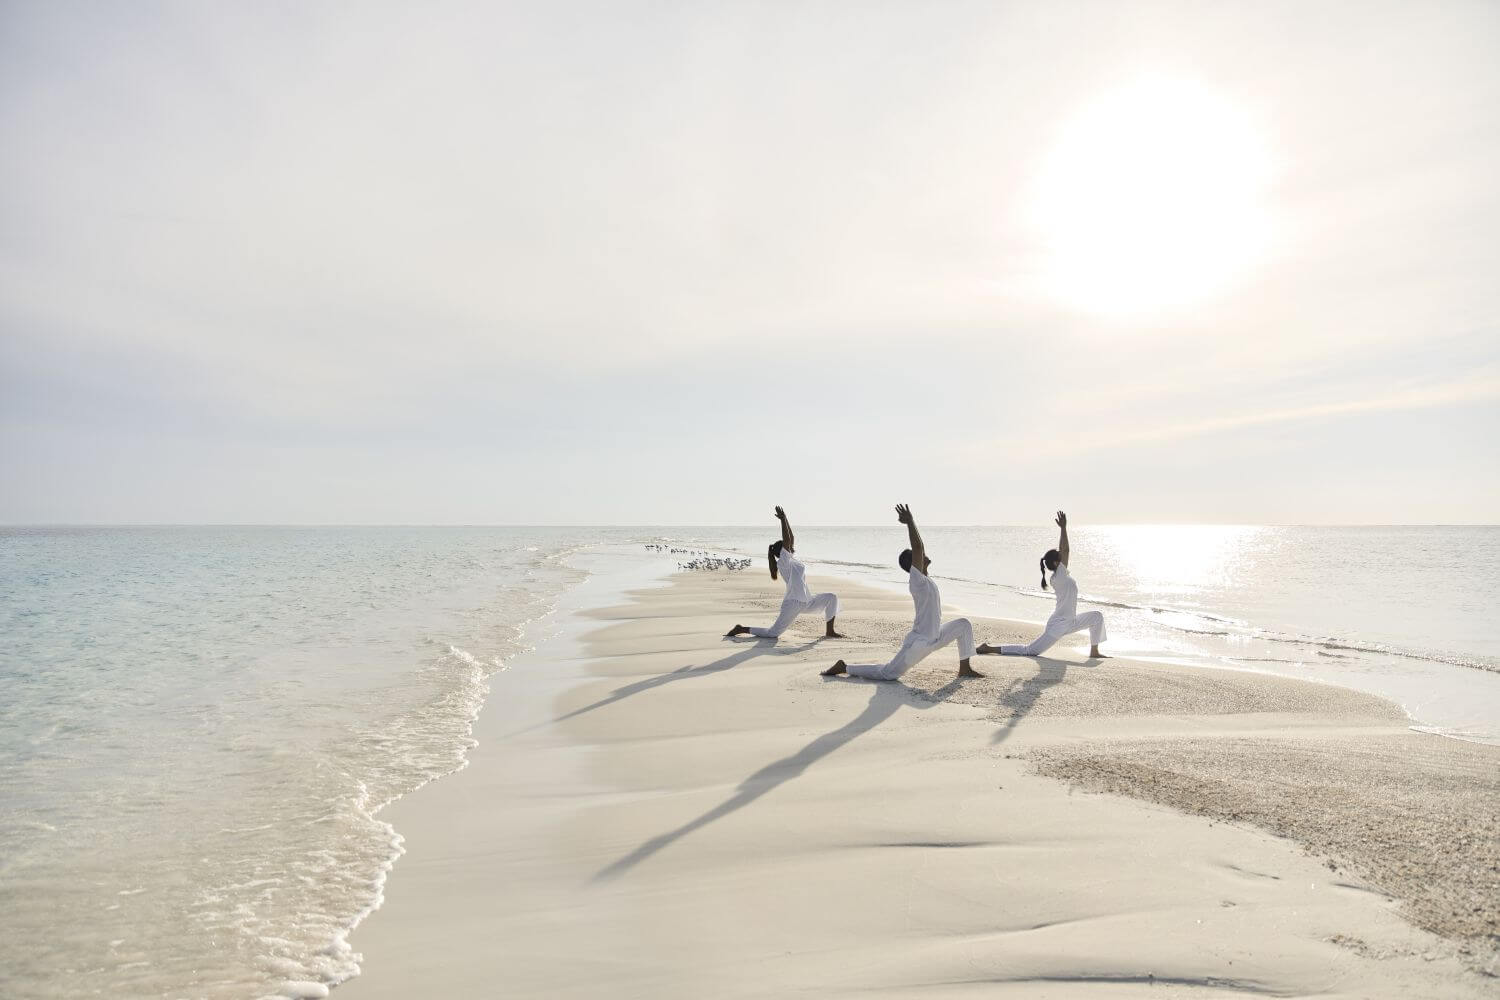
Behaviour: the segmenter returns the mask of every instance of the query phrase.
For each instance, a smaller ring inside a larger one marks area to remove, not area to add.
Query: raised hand
[[[775,505],[774,514],[780,524],[782,539],[782,543],[788,551],[795,551],[795,540],[791,525],[784,510],[780,505]]]
[[[901,504],[897,504],[895,508],[898,518],[898,522],[907,525],[914,523],[914,520],[908,505]]]
[[[1056,512],[1055,523],[1061,528],[1066,528],[1067,524],[1067,515],[1062,511],[1060,510]]]

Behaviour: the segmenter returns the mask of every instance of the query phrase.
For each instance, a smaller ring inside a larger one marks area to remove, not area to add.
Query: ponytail
[[[768,559],[770,575],[773,580],[778,579],[777,559],[779,555],[779,551],[782,543],[776,542],[768,545]]]
[[[1056,572],[1057,567],[1061,564],[1060,552],[1054,548],[1044,553],[1039,562],[1042,578],[1042,589],[1046,591],[1047,587],[1046,575],[1049,565]]]

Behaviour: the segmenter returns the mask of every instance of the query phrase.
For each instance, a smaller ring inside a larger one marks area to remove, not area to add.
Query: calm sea
[[[470,728],[495,672],[534,641],[557,597],[582,575],[564,560],[582,541],[579,531],[486,529],[172,528],[0,529],[0,997],[204,997],[317,996],[358,969],[345,940],[350,929],[379,899],[386,871],[400,851],[398,833],[376,815],[382,805],[463,764]]]
[[[401,844],[379,807],[464,764],[472,721],[486,695],[504,697],[506,663],[550,634],[549,609],[584,575],[567,557],[585,546],[608,546],[669,567],[682,557],[647,552],[648,540],[761,556],[776,528],[0,528],[0,997],[315,997],[359,969],[346,936],[374,905]],[[1379,691],[1405,704],[1417,723],[1451,733],[1500,740],[1500,665],[1488,637],[1500,613],[1500,528],[1089,527],[1073,529],[1073,568],[1085,598],[1106,610],[1114,652],[1275,671]],[[1037,588],[1036,557],[1056,540],[1052,529],[932,527],[925,531],[947,601],[979,613],[1042,622],[1052,601]],[[799,552],[818,570],[905,589],[894,560],[905,534],[896,524],[872,528],[799,528]]]

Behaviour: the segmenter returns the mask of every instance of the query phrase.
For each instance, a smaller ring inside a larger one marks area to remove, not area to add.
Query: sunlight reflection
[[[1270,529],[1260,526],[1214,525],[1122,525],[1097,528],[1105,542],[1100,555],[1116,564],[1110,568],[1122,576],[1132,578],[1140,591],[1161,594],[1199,593],[1232,585],[1238,577],[1254,569],[1253,549]]]

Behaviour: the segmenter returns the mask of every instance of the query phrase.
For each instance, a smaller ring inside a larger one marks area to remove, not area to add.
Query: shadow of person
[[[816,642],[808,642],[798,646],[778,647],[776,639],[759,639],[753,646],[707,664],[685,666],[674,671],[633,682],[616,689],[604,698],[556,717],[546,724],[555,724],[623,700],[634,695],[675,682],[701,677],[730,669],[754,657],[767,654],[778,655],[791,655],[806,651],[814,646]]]
[[[1031,711],[1047,689],[1063,681],[1070,663],[1046,657],[1035,657],[1038,671],[1033,676],[1012,682],[1001,695],[997,703],[1010,709],[1010,714],[991,739],[992,745],[1002,743],[1012,732],[1022,719]]]
[[[797,752],[765,766],[742,781],[733,795],[712,809],[673,830],[646,841],[629,854],[599,871],[592,879],[597,882],[617,877],[688,834],[743,808],[782,784],[802,774],[813,764],[884,722],[905,705],[920,711],[947,699],[960,685],[958,678],[931,693],[920,695],[902,684],[842,678],[841,683],[873,685],[870,701],[859,715],[835,730],[817,737]]]

